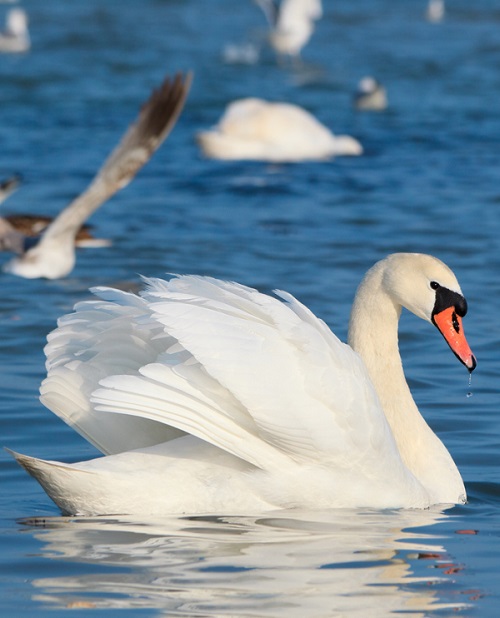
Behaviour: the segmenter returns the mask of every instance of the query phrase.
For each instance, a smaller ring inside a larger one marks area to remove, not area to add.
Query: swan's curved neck
[[[349,326],[349,344],[362,358],[375,388],[399,449],[403,461],[429,492],[431,499],[437,502],[452,502],[463,501],[460,497],[465,495],[462,479],[449,453],[441,441],[429,427],[416,406],[405,378],[398,343],[398,324],[402,308],[383,288],[383,270],[378,264],[366,274],[359,288],[353,305]]]
[[[387,418],[395,436],[401,431],[399,420],[402,410],[410,412],[412,417],[416,414],[422,418],[413,400],[405,379],[398,344],[398,324],[402,308],[398,303],[394,302],[384,290],[382,284],[382,269],[371,269],[367,274],[359,287],[353,305],[350,318],[348,340],[349,344],[362,358],[378,394]]]

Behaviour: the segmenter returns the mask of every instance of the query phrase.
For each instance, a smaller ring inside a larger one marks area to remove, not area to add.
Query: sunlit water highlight
[[[33,581],[35,599],[56,608],[94,608],[153,607],[170,616],[227,615],[248,616],[316,616],[342,614],[385,616],[394,611],[412,611],[424,616],[428,610],[465,608],[474,593],[462,589],[454,580],[463,567],[455,563],[446,550],[446,540],[440,537],[439,523],[447,520],[445,513],[436,511],[378,512],[363,511],[317,512],[285,512],[256,517],[197,517],[165,518],[160,521],[101,518],[87,520],[54,518],[26,521],[26,525],[35,525],[34,533],[41,546],[41,555],[52,561],[86,565],[78,572],[65,573],[63,564],[58,575],[43,575]]]

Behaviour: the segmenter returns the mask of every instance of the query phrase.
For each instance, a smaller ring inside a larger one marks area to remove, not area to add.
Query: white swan
[[[108,199],[127,185],[147,162],[163,142],[172,129],[181,111],[188,93],[191,81],[191,75],[183,76],[179,73],[174,79],[166,78],[159,88],[155,90],[143,106],[135,122],[130,125],[118,145],[107,158],[87,188],[66,207],[44,230],[38,242],[33,243],[7,221],[0,218],[0,249],[21,253],[2,267],[5,271],[26,278],[41,278],[56,279],[68,275],[73,269],[75,262],[75,238],[84,222]]]
[[[361,79],[358,84],[357,90],[354,96],[354,105],[358,110],[380,111],[384,110],[388,107],[388,102],[386,90],[383,85],[379,83],[376,79],[370,76],[366,76]]]
[[[299,57],[301,51],[314,32],[314,22],[320,19],[323,13],[321,0],[283,0],[278,4],[271,0],[255,0],[266,16],[270,27],[269,42],[274,49],[279,55],[295,58]]]
[[[28,27],[28,18],[26,12],[20,8],[13,8],[7,13],[5,30],[0,35],[0,52],[15,53],[19,53],[28,51],[31,45]]]
[[[197,133],[197,140],[205,156],[224,160],[257,160],[275,162],[295,162],[309,160],[321,160],[340,155],[361,155],[363,150],[359,142],[350,136],[335,135],[308,112],[295,105],[284,103],[275,103],[256,98],[248,98],[235,101],[228,105],[222,118],[214,129]]]
[[[441,22],[444,18],[445,14],[445,4],[444,0],[429,0],[428,3],[425,14],[426,20],[432,23],[437,23]]]
[[[238,284],[194,276],[148,281],[148,287],[140,296],[108,288],[96,288],[99,299],[78,303],[74,313],[62,318],[46,345],[48,375],[41,387],[41,401],[108,456],[73,464],[45,461],[17,454],[16,458],[64,512],[72,514],[250,513],[281,507],[327,508],[332,507],[426,507],[434,503],[463,503],[467,499],[462,479],[448,451],[421,416],[406,383],[398,350],[397,324],[403,306],[438,327],[455,354],[471,372],[477,364],[464,336],[462,321],[468,307],[453,272],[435,257],[419,254],[393,254],[369,269],[356,294],[349,327],[349,346],[340,342],[325,324],[289,294],[278,292],[284,302]]]

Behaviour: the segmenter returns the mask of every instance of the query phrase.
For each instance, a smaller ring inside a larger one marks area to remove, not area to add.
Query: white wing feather
[[[165,301],[151,302],[156,318],[203,366],[205,370],[238,399],[254,420],[262,438],[295,458],[317,461],[329,456],[350,458],[353,447],[364,452],[371,450],[374,441],[385,441],[397,451],[376,394],[371,385],[361,359],[347,346],[339,341],[323,323],[291,296],[287,296],[288,304],[245,287],[211,280],[190,277],[172,281],[174,294]],[[207,285],[212,293],[219,291],[214,301],[207,298]],[[204,287],[205,296],[198,298],[200,281]],[[184,299],[179,291],[184,288]]]
[[[130,417],[117,418],[95,412],[90,401],[91,394],[98,387],[100,380],[108,376],[111,371],[126,375],[135,375],[140,367],[148,363],[162,352],[166,343],[165,338],[157,337],[163,333],[163,328],[148,321],[149,314],[146,302],[131,293],[108,291],[109,298],[119,299],[120,304],[103,300],[82,302],[75,307],[76,313],[65,316],[58,321],[58,328],[50,334],[45,348],[47,375],[40,388],[41,402],[60,417],[104,453],[111,454],[159,443],[182,435],[181,431],[147,420]]]
[[[340,342],[330,329],[292,296],[279,292],[286,303],[241,285],[199,277],[177,277],[170,281],[148,280],[148,289],[140,296],[102,288],[96,290],[103,299],[78,304],[75,313],[61,320],[46,346],[48,375],[42,386],[42,402],[106,453],[160,443],[188,432],[262,469],[286,468],[288,462],[333,464],[341,469],[368,468],[376,477],[388,466],[405,474],[396,445],[362,361],[348,346]],[[123,423],[136,423],[133,431]]]

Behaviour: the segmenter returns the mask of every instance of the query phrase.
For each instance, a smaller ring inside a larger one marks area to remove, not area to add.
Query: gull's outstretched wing
[[[268,23],[271,28],[275,27],[278,19],[279,9],[277,3],[273,0],[254,0],[255,2],[263,12]]]
[[[191,85],[192,77],[191,72],[184,76],[179,72],[172,81],[168,76],[159,88],[154,91],[142,108],[136,120],[128,129],[117,146],[111,153],[102,166],[87,189],[68,205],[45,231],[40,242],[42,245],[46,240],[55,238],[61,235],[71,234],[75,235],[82,223],[105,201],[128,184],[142,167],[146,164],[171,131],[181,112]]]
[[[191,72],[185,75],[179,73],[172,79],[167,77],[159,88],[153,92],[141,109],[137,118],[129,127],[119,143],[105,161],[86,190],[70,203],[43,232],[38,242],[28,248],[29,243],[27,238],[24,254],[13,259],[4,266],[5,271],[27,278],[44,278],[56,279],[68,275],[75,265],[75,238],[81,226],[95,210],[113,195],[128,184],[142,167],[146,164],[168,135],[180,114],[189,91],[192,79]]]

